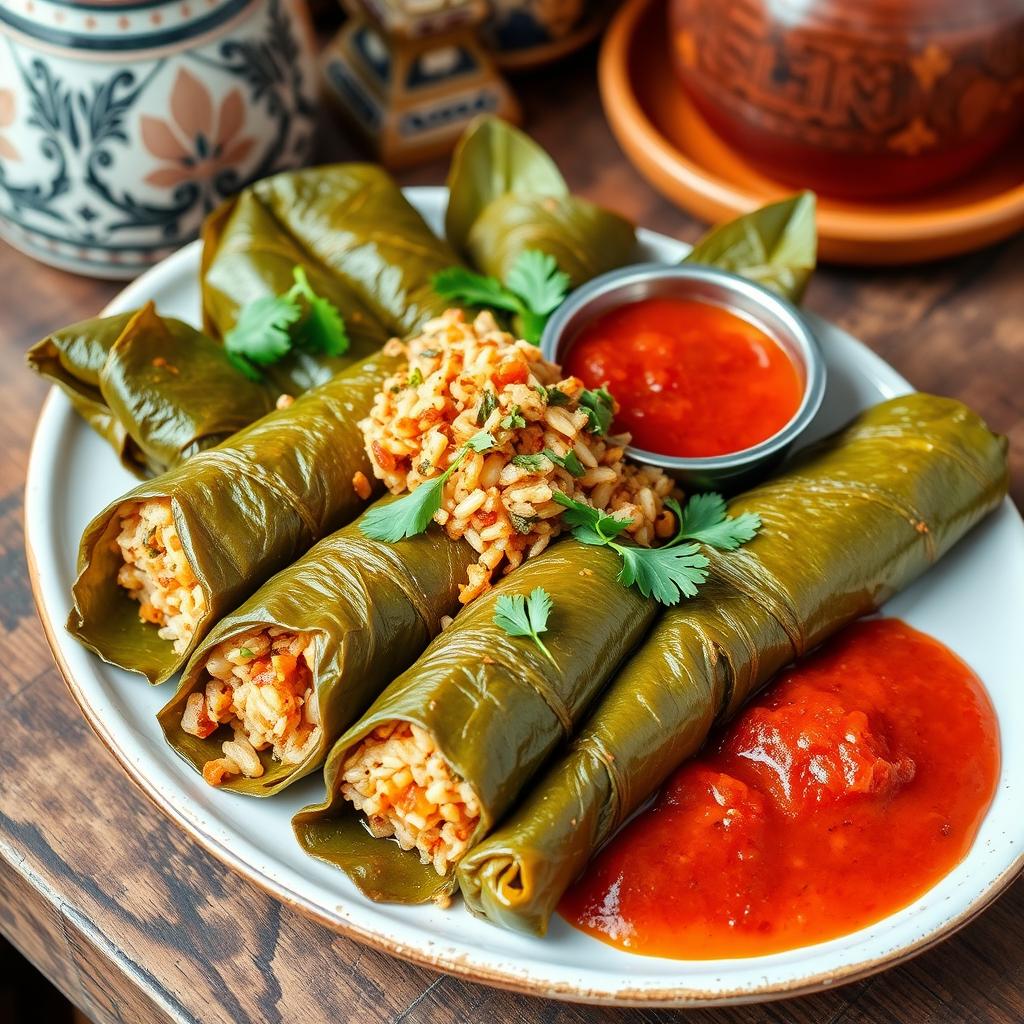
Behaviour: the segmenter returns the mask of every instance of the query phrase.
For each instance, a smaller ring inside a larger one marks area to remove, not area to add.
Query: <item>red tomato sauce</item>
[[[726,309],[694,300],[655,298],[621,306],[600,316],[581,330],[568,353],[566,370],[592,388],[606,384],[620,405],[615,429],[630,432],[636,447],[661,454],[688,457],[706,457],[740,451],[766,440],[785,426],[798,410],[803,396],[803,378],[788,354],[769,334]]]
[[[563,901],[560,911],[572,924],[608,943],[641,954],[690,959],[753,956],[791,949],[850,933],[905,907],[937,882],[967,854],[995,791],[999,765],[998,728],[988,696],[972,671],[943,645],[895,619],[859,622],[781,676],[777,683],[669,780],[653,806],[640,814],[606,847]]]

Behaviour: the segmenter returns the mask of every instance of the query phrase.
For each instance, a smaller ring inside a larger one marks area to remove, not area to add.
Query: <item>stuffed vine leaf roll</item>
[[[334,746],[325,768],[327,800],[298,814],[293,822],[300,842],[310,854],[343,868],[372,899],[405,902],[444,901],[455,887],[453,865],[461,854],[490,831],[559,742],[567,737],[617,665],[637,643],[655,616],[654,602],[615,581],[620,565],[614,552],[565,539],[527,562],[464,610],[409,669],[397,678]],[[549,632],[544,637],[555,663],[530,642],[510,635],[493,622],[497,603],[504,595],[527,593],[543,586],[553,602]],[[384,812],[377,809],[389,788],[399,787],[406,794]],[[371,831],[349,799],[358,799]],[[380,838],[394,833],[401,845]]]
[[[730,514],[757,511],[764,526],[754,542],[726,556],[710,550],[711,576],[696,598],[668,610],[617,677],[571,745],[500,827],[465,857],[457,872],[469,908],[508,928],[542,935],[561,897],[598,848],[681,762],[699,749],[713,724],[733,715],[774,673],[856,618],[873,611],[922,573],[1004,498],[1007,487],[1006,443],[959,401],[915,393],[885,402],[863,413],[843,431],[806,452],[785,473],[732,501]]]
[[[361,714],[393,678],[406,669],[441,630],[443,618],[458,611],[458,585],[476,554],[467,542],[453,542],[437,529],[391,545],[364,537],[359,519],[313,546],[302,558],[267,581],[253,596],[218,624],[190,659],[177,693],[158,716],[169,744],[210,782],[232,791],[261,796],[272,795],[321,765],[335,739]]]
[[[277,392],[270,386],[251,382],[232,367],[219,344],[180,320],[160,317],[151,302],[137,312],[86,320],[58,331],[34,345],[26,355],[30,368],[66,393],[78,413],[115,449],[126,468],[140,476],[157,474],[224,440],[273,408]]]
[[[357,423],[399,360],[382,352],[361,362],[234,435],[228,441],[133,489],[97,515],[83,534],[68,630],[106,661],[161,682],[178,670],[215,622],[317,541],[354,518],[372,495],[372,472]]]

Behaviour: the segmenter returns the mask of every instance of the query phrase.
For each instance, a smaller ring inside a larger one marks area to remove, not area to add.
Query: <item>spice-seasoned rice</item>
[[[223,757],[207,762],[202,775],[213,786],[238,773],[254,779],[265,774],[258,752],[270,749],[274,758],[286,764],[299,765],[320,740],[319,709],[312,677],[312,638],[270,627],[224,641],[211,651],[204,666],[209,677],[203,690],[190,694],[181,722],[183,731],[205,739],[223,725],[230,725],[234,737],[222,744]]]
[[[465,538],[480,555],[459,595],[464,604],[485,592],[498,569],[507,572],[541,551],[561,532],[563,507],[552,498],[556,490],[631,522],[627,532],[637,544],[648,546],[675,533],[675,517],[663,504],[674,488],[674,481],[657,468],[628,464],[624,458],[629,435],[603,436],[593,431],[594,421],[581,402],[583,383],[576,377],[561,378],[559,367],[543,359],[538,348],[501,330],[490,312],[482,312],[470,323],[461,310],[451,310],[426,325],[422,335],[405,343],[389,342],[390,349],[407,354],[409,364],[390,378],[377,396],[370,415],[360,425],[375,474],[394,493],[411,490],[445,471],[471,436],[487,430],[497,445],[485,453],[469,451],[446,482],[436,520],[452,538]]]
[[[422,863],[432,865],[439,875],[444,875],[466,850],[479,818],[479,803],[469,784],[458,779],[429,734],[413,723],[393,721],[378,727],[356,747],[345,762],[341,783],[341,794],[364,814],[371,832],[377,839],[394,836],[402,849],[418,851]]]
[[[158,625],[161,638],[172,642],[174,651],[179,654],[187,648],[206,610],[205,596],[194,574],[183,549],[174,524],[170,498],[157,498],[126,503],[119,509],[120,529],[113,548],[120,553],[125,562],[118,572],[117,581],[140,606],[138,615],[142,621]]]

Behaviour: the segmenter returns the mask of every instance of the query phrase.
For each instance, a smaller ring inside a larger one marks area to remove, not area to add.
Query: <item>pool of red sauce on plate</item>
[[[609,844],[565,898],[559,910],[574,925],[608,943],[636,953],[686,959],[733,958],[773,953],[835,938],[871,924],[909,904],[941,879],[967,854],[994,795],[999,767],[998,729],[991,702],[975,674],[942,644],[893,618],[858,622],[790,670],[668,781],[654,804],[639,815]]]
[[[587,387],[607,386],[620,405],[615,427],[631,432],[634,446],[668,456],[707,457],[741,451],[770,438],[790,421],[800,406],[804,386],[801,372],[781,345],[762,329],[725,308],[696,300],[667,297],[646,299],[611,309],[584,327],[574,339],[566,361],[566,372],[582,379]]]

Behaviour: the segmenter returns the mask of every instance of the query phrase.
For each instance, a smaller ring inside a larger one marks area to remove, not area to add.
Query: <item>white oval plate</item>
[[[1024,817],[1020,813],[1024,780],[1024,744],[1005,743],[997,796],[968,857],[920,900],[877,924],[840,939],[776,955],[736,960],[678,961],[633,956],[604,945],[556,918],[545,940],[509,934],[455,909],[377,905],[363,898],[341,873],[306,856],[294,841],[289,822],[293,812],[321,796],[322,780],[315,775],[272,799],[256,800],[211,789],[165,745],[153,715],[166,700],[172,684],[153,689],[140,677],[111,668],[86,652],[64,630],[78,541],[89,518],[135,482],[116,462],[111,450],[74,413],[63,395],[53,390],[42,409],[31,454],[26,493],[27,546],[35,596],[51,647],[72,691],[95,730],[142,789],[201,845],[277,898],[354,937],[402,957],[478,981],[541,995],[601,1003],[674,1005],[751,1001],[806,992],[871,973],[926,948],[980,912],[1024,866]],[[1009,500],[921,581],[888,605],[885,611],[946,642],[981,675],[993,700],[1004,738],[1024,735],[1024,690],[1019,683],[1024,656],[1024,525]],[[814,431],[819,435],[841,424],[862,407],[911,389],[908,383],[878,357],[838,328],[812,317],[829,365],[829,389]],[[199,244],[194,242],[142,276],[112,302],[107,312],[125,311],[153,299],[161,311],[198,324],[200,303],[198,283]],[[438,231],[446,202],[443,188],[416,188],[407,194]],[[679,260],[686,246],[646,231],[641,235],[645,259]]]

